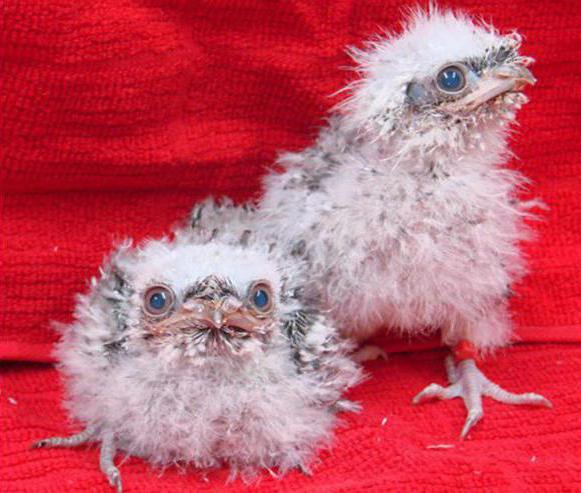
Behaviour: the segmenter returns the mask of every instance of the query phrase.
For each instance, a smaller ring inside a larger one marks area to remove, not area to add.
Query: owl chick
[[[146,458],[154,465],[189,464],[200,469],[228,465],[232,474],[253,475],[259,468],[277,468],[282,473],[296,467],[306,472],[319,447],[330,444],[337,411],[358,409],[356,405],[341,398],[343,392],[361,379],[361,369],[344,355],[350,351],[321,314],[300,300],[300,287],[294,284],[298,262],[286,263],[245,232],[241,241],[217,241],[215,231],[211,235],[178,233],[175,238],[147,242],[137,247],[122,245],[103,266],[100,278],[92,281],[89,293],[79,296],[73,325],[65,327],[56,350],[67,393],[65,405],[72,418],[84,425],[84,430],[74,436],[49,438],[36,443],[35,447],[71,447],[87,442],[100,443],[100,467],[112,485],[121,491],[121,476],[113,461],[117,451]]]
[[[503,36],[492,27],[473,20],[460,13],[433,9],[414,12],[401,34],[376,38],[363,49],[352,51],[361,78],[346,88],[350,95],[336,110],[312,147],[300,152],[283,154],[277,163],[279,171],[266,176],[264,196],[256,214],[262,233],[276,239],[283,249],[303,256],[309,264],[309,290],[323,302],[344,335],[361,341],[387,328],[406,335],[428,334],[440,329],[444,343],[455,348],[455,359],[446,360],[450,386],[430,385],[414,398],[415,404],[429,398],[449,399],[460,396],[469,412],[461,434],[462,438],[483,415],[482,395],[510,404],[551,405],[545,397],[531,393],[517,395],[506,391],[487,379],[476,365],[477,355],[508,344],[512,331],[508,302],[512,284],[523,276],[527,269],[518,243],[531,237],[526,221],[537,202],[519,200],[519,193],[527,182],[521,173],[506,166],[510,153],[507,143],[515,113],[527,100],[522,88],[536,81],[527,67],[532,60],[520,54],[521,37],[515,32]]]

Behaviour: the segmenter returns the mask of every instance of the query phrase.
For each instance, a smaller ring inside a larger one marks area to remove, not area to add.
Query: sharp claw
[[[313,475],[312,471],[306,466],[303,464],[299,464],[297,467],[298,470],[306,476],[312,477]]]
[[[122,493],[122,484],[121,477],[118,470],[116,469],[112,471],[110,471],[107,475],[107,477],[111,486],[115,488],[117,493]]]
[[[532,393],[527,395],[527,401],[523,403],[532,405],[541,406],[543,406],[549,408],[553,408],[553,406],[552,402],[543,396],[539,394]]]
[[[31,448],[34,449],[42,448],[46,446],[46,440],[42,439],[44,440],[39,440],[35,442],[31,445]]]
[[[470,410],[461,433],[460,436],[461,439],[465,439],[472,427],[480,421],[483,415],[483,410]]]
[[[548,399],[542,396],[540,396],[541,398],[539,404],[540,405],[544,406],[551,409],[554,407],[552,402]]]
[[[425,388],[416,395],[412,400],[412,404],[418,404],[428,399],[439,397],[444,389],[443,387],[435,383],[432,383]]]

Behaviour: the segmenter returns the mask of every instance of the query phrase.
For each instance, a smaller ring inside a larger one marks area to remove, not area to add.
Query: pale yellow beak
[[[447,108],[453,111],[469,111],[502,94],[509,92],[516,92],[520,91],[528,84],[533,84],[537,81],[530,71],[525,66],[515,66],[505,65],[492,70],[481,78],[474,89],[464,97],[447,105]]]

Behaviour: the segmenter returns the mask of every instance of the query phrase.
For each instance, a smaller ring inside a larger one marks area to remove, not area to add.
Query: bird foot
[[[102,440],[100,455],[100,468],[107,478],[110,484],[116,491],[116,493],[122,493],[122,485],[120,472],[114,464],[114,458],[116,451],[112,437],[108,435]],[[87,428],[79,433],[66,437],[53,437],[40,440],[33,444],[31,448],[68,448],[75,447],[90,441],[94,438],[94,430]]]
[[[39,440],[32,444],[32,448],[68,448],[75,447],[90,441],[93,436],[93,431],[88,428],[78,433],[67,437],[53,437]]]
[[[354,352],[352,355],[353,360],[358,363],[362,363],[368,361],[380,359],[387,360],[388,358],[387,354],[384,350],[377,346],[371,345],[364,345]]]
[[[417,404],[430,399],[448,400],[458,397],[462,398],[466,407],[468,414],[460,436],[461,440],[465,438],[473,426],[480,421],[484,414],[482,404],[482,396],[487,396],[501,403],[516,405],[530,405],[552,407],[551,402],[541,395],[534,393],[525,393],[519,394],[508,392],[487,378],[479,369],[473,359],[467,359],[460,362],[456,365],[452,356],[448,356],[445,361],[448,378],[450,385],[446,387],[433,383],[425,388],[413,398],[413,403]]]

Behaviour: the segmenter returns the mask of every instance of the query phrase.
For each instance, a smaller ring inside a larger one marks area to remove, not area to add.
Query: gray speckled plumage
[[[65,403],[71,417],[85,427],[85,431],[72,437],[41,440],[36,446],[74,446],[91,440],[101,444],[101,468],[115,487],[121,491],[121,477],[113,461],[116,451],[145,458],[156,465],[187,464],[202,468],[228,465],[233,473],[249,477],[262,468],[284,472],[296,466],[306,471],[319,448],[330,444],[338,410],[357,410],[358,406],[342,398],[343,392],[362,378],[360,368],[346,357],[351,345],[341,340],[322,313],[301,300],[298,271],[302,264],[286,261],[247,233],[241,240],[240,231],[217,230],[178,231],[173,239],[151,240],[135,247],[127,243],[118,248],[106,262],[98,279],[93,279],[88,293],[78,297],[74,324],[62,328],[62,338],[55,351],[68,393]],[[268,311],[261,311],[253,297],[256,284],[267,291]]]
[[[508,302],[512,284],[526,274],[526,263],[519,244],[532,236],[526,221],[537,201],[521,201],[520,194],[528,182],[522,173],[508,166],[510,127],[520,106],[528,100],[521,90],[534,79],[526,67],[533,61],[519,54],[521,39],[517,33],[502,35],[491,26],[474,21],[464,15],[432,8],[430,12],[414,11],[401,34],[376,38],[361,50],[351,50],[361,77],[346,89],[351,95],[336,109],[312,146],[300,152],[282,154],[274,171],[264,181],[264,195],[249,219],[267,242],[275,241],[276,247],[308,262],[305,290],[329,312],[343,335],[361,341],[385,329],[408,335],[441,333],[443,341],[450,346],[467,340],[483,353],[508,344],[513,333]],[[464,84],[453,92],[441,85],[442,77],[454,76]],[[475,423],[482,414],[480,401],[474,399],[467,405]],[[539,395],[525,402],[547,404]],[[451,398],[452,394],[435,393],[431,397]]]

